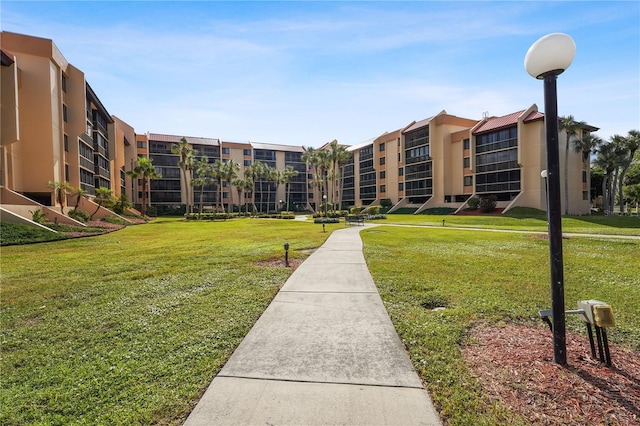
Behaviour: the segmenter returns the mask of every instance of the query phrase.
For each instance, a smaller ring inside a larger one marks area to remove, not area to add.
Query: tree
[[[235,178],[232,183],[232,184],[236,189],[238,196],[239,203],[238,208],[240,214],[241,210],[243,202],[244,186],[245,184],[244,179],[239,178]]]
[[[196,172],[196,176],[191,182],[193,186],[200,186],[199,208],[198,219],[200,219],[202,214],[203,209],[204,197],[204,187],[213,183],[214,182],[212,170],[212,167],[208,160],[207,156],[202,156],[200,159],[195,161],[194,166]]]
[[[187,141],[183,136],[178,144],[172,144],[171,148],[171,152],[180,156],[178,164],[181,170],[181,174],[182,182],[181,187],[186,189],[186,212],[190,213],[193,205],[191,185],[192,173],[194,166],[195,153]]]
[[[607,212],[613,212],[613,187],[614,173],[618,166],[621,149],[619,143],[620,136],[614,135],[608,143],[602,144],[598,150],[597,156],[594,162],[595,165],[603,170],[604,176],[602,187],[603,197],[603,209]]]
[[[74,208],[74,211],[78,209],[81,198],[86,197],[87,191],[80,187],[76,188],[70,187],[71,193],[71,195],[75,195],[76,197]]]
[[[318,167],[319,162],[318,157],[318,152],[315,148],[311,147],[303,147],[304,152],[300,159],[306,163],[307,167],[307,171],[311,169],[312,175],[312,186],[319,187]]]
[[[211,177],[216,181],[217,185],[216,191],[218,192],[217,203],[220,207],[218,211],[224,212],[224,207],[222,199],[223,190],[222,189],[222,181],[224,178],[224,163],[220,159],[216,159],[214,163],[211,164]]]
[[[157,179],[162,177],[162,175],[156,171],[152,163],[152,159],[144,157],[139,157],[136,166],[126,174],[135,179],[141,178],[142,182],[142,201],[141,212],[143,216],[146,216],[147,206],[147,188],[148,182],[152,179]]]
[[[127,195],[123,193],[119,196],[115,197],[113,209],[117,214],[122,214],[126,210],[133,206],[132,205],[132,204],[128,199]]]
[[[253,182],[256,187],[255,194],[260,200],[259,202],[260,208],[258,209],[261,213],[263,210],[263,200],[262,183],[261,181],[266,172],[266,168],[265,164],[259,161],[254,161],[256,162],[252,163],[248,171],[245,171],[245,177],[247,172],[250,174]]]
[[[223,171],[223,176],[226,181],[229,185],[230,189],[229,193],[230,195],[230,201],[228,207],[228,213],[232,213],[233,203],[233,195],[232,197],[233,192],[231,186],[233,185],[233,181],[237,178],[237,174],[241,166],[233,159],[229,159],[227,163],[224,164]]]
[[[580,121],[576,121],[572,115],[560,119],[559,129],[566,131],[565,157],[564,166],[564,185],[565,207],[565,215],[568,215],[569,211],[569,201],[568,178],[569,150],[569,148],[572,138],[575,138],[579,130],[585,126],[585,123]]]
[[[626,137],[621,139],[622,148],[626,151],[620,158],[620,170],[618,174],[618,181],[620,212],[622,215],[624,212],[624,204],[625,198],[623,189],[625,176],[633,162],[635,154],[640,148],[640,133],[636,130],[631,130]]]
[[[587,134],[580,138],[576,138],[574,141],[574,151],[582,155],[583,164],[588,171],[590,168],[590,162],[591,154],[596,152],[596,149],[603,143],[602,139],[595,135]],[[591,190],[591,173],[588,173],[588,183],[587,181],[589,208],[589,215],[591,212],[591,203],[592,199]]]
[[[272,186],[271,184],[273,181],[276,191],[279,185],[280,174],[278,170],[267,166],[265,176],[268,186],[267,209],[267,213],[271,212],[270,211]],[[274,210],[275,208],[275,197],[274,195]]]
[[[343,189],[344,181],[344,176],[343,172],[344,166],[346,166],[351,158],[352,154],[343,146],[339,146],[337,154],[338,177],[339,181],[338,190],[338,205],[340,210],[342,207]]]
[[[298,176],[299,172],[291,166],[286,166],[283,172],[283,181],[285,185],[285,197],[287,205],[287,210],[290,210],[290,183],[292,179]]]
[[[66,199],[67,191],[70,191],[74,189],[68,182],[57,182],[49,181],[48,185],[53,191],[54,197],[59,205],[60,205],[61,213],[64,214],[64,208],[66,204]]]
[[[592,167],[590,171],[590,189],[591,197],[596,198],[600,196],[604,196],[602,191],[604,176],[604,171],[599,167]]]
[[[324,150],[319,150],[317,153],[317,162],[318,173],[320,176],[320,182],[322,182],[322,200],[325,206],[325,214],[327,209],[328,197],[326,196],[326,192],[328,189],[328,172],[330,165],[331,161],[328,152]]]
[[[99,210],[102,206],[106,205],[111,202],[113,197],[112,190],[106,187],[98,187],[95,191],[95,197],[93,201],[99,205],[94,212],[90,215],[89,220],[92,220],[94,216]]]
[[[243,180],[243,188],[247,193],[248,197],[247,198],[251,200],[252,210],[253,215],[257,210],[255,204],[255,200],[253,195],[255,188],[255,184],[252,176],[250,175],[249,170],[245,170],[245,176]],[[245,206],[245,211],[248,211],[248,205]]]

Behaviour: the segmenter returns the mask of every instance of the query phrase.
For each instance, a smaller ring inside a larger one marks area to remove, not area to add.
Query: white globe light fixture
[[[546,132],[547,166],[545,176],[541,173],[541,177],[546,178],[547,196],[548,237],[549,242],[553,337],[553,358],[555,363],[566,364],[566,345],[562,243],[560,176],[558,136],[557,91],[556,83],[557,76],[566,70],[570,65],[575,57],[576,45],[571,37],[563,33],[552,33],[541,38],[532,45],[527,52],[524,61],[525,69],[534,78],[544,80],[545,124]]]

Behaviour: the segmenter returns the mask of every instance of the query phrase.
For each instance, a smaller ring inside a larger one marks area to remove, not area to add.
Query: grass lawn
[[[472,324],[482,323],[498,326],[507,323],[533,323],[545,328],[537,314],[539,309],[550,308],[548,241],[529,234],[474,232],[437,228],[378,227],[362,231],[365,256],[371,272],[393,322],[408,350],[413,363],[424,381],[441,414],[453,425],[519,424],[523,422],[497,405],[489,405],[484,400],[477,381],[473,378],[463,361],[459,350]],[[609,340],[640,351],[640,276],[638,272],[640,255],[640,240],[625,240],[576,237],[564,240],[565,301],[568,309],[575,309],[580,299],[599,299],[612,304],[617,325],[609,331]],[[585,335],[583,323],[575,316],[567,316],[567,328]],[[438,311],[431,310],[441,306],[447,309]],[[471,222],[461,222],[469,226],[478,226]],[[518,219],[506,218],[507,223]]]
[[[149,224],[134,226],[103,236],[2,248],[2,306],[0,329],[2,382],[0,404],[0,424],[181,424],[213,378],[292,272],[284,267],[258,266],[254,263],[284,258],[283,242],[291,243],[290,258],[299,260],[307,256],[304,250],[319,247],[330,234],[321,232],[321,227],[294,221],[247,219],[222,222],[187,222],[176,219],[159,219]],[[327,225],[328,232],[342,225]]]
[[[445,226],[456,227],[464,227],[518,230],[546,232],[547,228],[546,213],[538,210],[517,208],[512,212],[501,215],[439,215],[387,214],[386,224],[395,224],[429,226],[441,226],[444,218]],[[617,235],[633,235],[640,236],[640,218],[636,217],[610,216],[594,215],[590,216],[568,216],[562,218],[563,233],[579,233]]]

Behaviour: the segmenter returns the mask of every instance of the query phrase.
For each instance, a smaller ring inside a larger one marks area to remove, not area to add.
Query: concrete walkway
[[[364,260],[359,233],[364,227],[352,227],[337,231],[295,271],[213,381],[200,401],[186,421],[185,426],[208,425],[441,425],[440,420],[412,365],[383,305]]]

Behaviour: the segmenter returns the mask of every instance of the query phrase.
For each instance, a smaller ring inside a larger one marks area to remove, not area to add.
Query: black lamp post
[[[545,124],[546,130],[547,168],[547,203],[548,233],[550,256],[550,266],[553,334],[553,354],[554,362],[558,364],[566,364],[566,345],[562,240],[560,177],[558,135],[557,91],[556,84],[557,76],[569,67],[575,55],[576,47],[572,37],[562,33],[553,33],[539,39],[530,47],[525,57],[524,63],[527,71],[531,76],[544,81]]]
[[[285,266],[288,267],[289,267],[289,262],[288,253],[289,247],[290,247],[288,242],[286,242],[284,243],[285,255]]]

